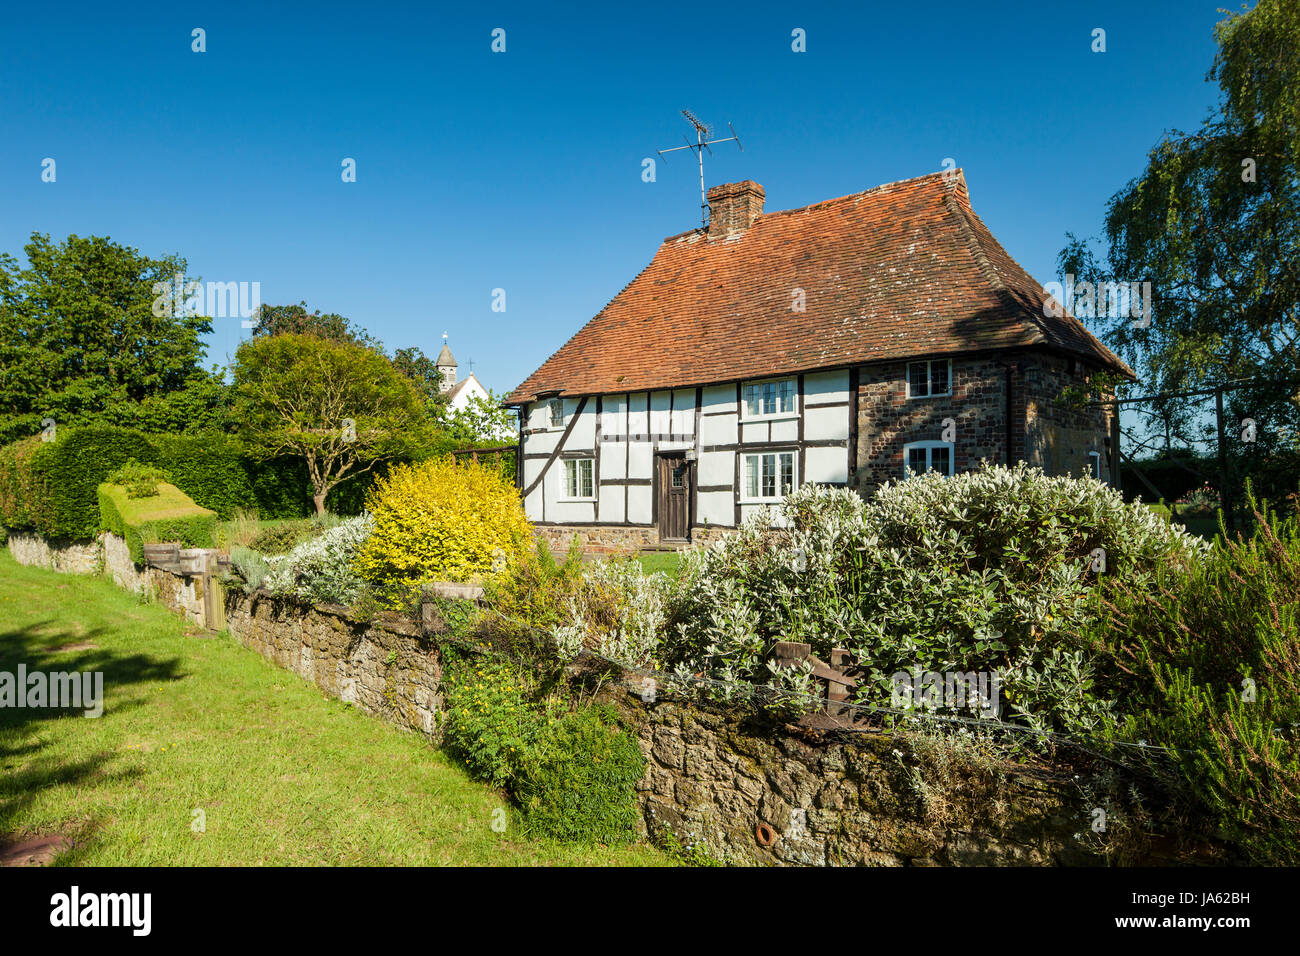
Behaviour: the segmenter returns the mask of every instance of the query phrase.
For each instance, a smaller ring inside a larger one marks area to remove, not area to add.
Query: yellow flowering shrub
[[[471,463],[460,464],[448,457],[394,467],[385,478],[378,479],[367,496],[367,508],[374,521],[373,530],[356,557],[356,569],[379,592],[398,604],[418,586],[431,581],[463,582],[485,578],[508,569],[533,547],[532,532],[516,488],[497,473]]]

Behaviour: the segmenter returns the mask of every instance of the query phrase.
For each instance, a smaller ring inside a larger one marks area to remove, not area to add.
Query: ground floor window
[[[1101,460],[1100,453],[1095,451],[1088,452],[1089,460],[1089,470],[1090,476],[1098,480],[1102,479]]]
[[[910,474],[923,474],[930,471],[935,471],[951,476],[954,472],[954,443],[935,441],[906,443],[904,450],[905,477]]]
[[[744,497],[748,500],[778,500],[793,492],[796,483],[795,464],[795,454],[792,450],[744,455],[743,459]]]
[[[594,458],[582,458],[580,459],[565,459],[564,464],[564,497],[570,499],[589,499],[594,498]]]

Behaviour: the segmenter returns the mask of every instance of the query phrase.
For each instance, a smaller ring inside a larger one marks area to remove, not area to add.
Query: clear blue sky
[[[393,348],[415,345],[434,355],[445,329],[462,368],[470,357],[483,384],[501,393],[515,386],[625,285],[648,262],[661,238],[698,225],[698,180],[688,153],[674,154],[652,185],[641,181],[641,160],[688,132],[678,112],[684,106],[721,128],[733,122],[745,147],[719,146],[706,161],[707,184],[751,178],[765,185],[768,210],[795,207],[939,169],[948,156],[965,169],[976,209],[1007,248],[1041,283],[1051,280],[1066,230],[1096,235],[1107,198],[1142,170],[1145,154],[1166,129],[1195,127],[1217,94],[1203,79],[1214,54],[1212,29],[1226,0],[1038,3],[663,3],[602,6],[273,3],[11,4],[0,39],[0,248],[18,256],[31,231],[107,235],[151,255],[179,251],[202,280],[261,281],[263,302],[296,303],[348,315]],[[223,364],[246,332],[237,319],[218,319],[208,357]],[[357,159],[357,183],[340,181],[342,158]],[[40,182],[43,158],[57,159],[57,183]],[[190,52],[194,27],[206,29],[207,53]],[[1090,52],[1094,27],[1106,29],[1107,53]],[[506,53],[491,53],[491,30],[506,29]],[[806,30],[807,53],[791,52],[791,30]],[[491,312],[491,291],[506,289],[507,312]]]

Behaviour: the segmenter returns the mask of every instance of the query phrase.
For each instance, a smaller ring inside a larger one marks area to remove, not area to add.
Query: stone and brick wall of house
[[[1023,373],[1025,438],[1024,459],[1052,475],[1090,476],[1089,452],[1098,452],[1102,481],[1110,481],[1111,451],[1110,426],[1113,409],[1097,405],[1073,405],[1060,401],[1060,394],[1069,386],[1082,387],[1087,383],[1086,372],[1068,359],[1045,355],[1026,365]]]
[[[955,470],[961,472],[977,467],[982,458],[998,464],[1006,461],[1006,357],[952,360],[950,396],[908,399],[906,379],[907,363],[901,361],[863,367],[859,371],[856,469],[851,484],[867,494],[888,480],[898,481],[904,477],[904,445],[918,441],[940,441],[945,417],[955,420]]]
[[[692,545],[712,543],[734,528],[712,527],[693,527],[690,532],[690,542],[660,543],[657,526],[571,525],[536,525],[533,530],[537,538],[545,542],[552,552],[560,556],[566,554],[575,536],[584,554],[591,556],[606,556],[648,549],[682,549]]]
[[[1049,475],[1089,475],[1088,451],[1100,452],[1103,481],[1109,478],[1109,410],[1096,406],[1079,408],[1066,406],[1057,400],[1066,386],[1086,384],[1085,370],[1071,360],[1041,352],[1024,351],[986,357],[952,360],[951,396],[908,399],[905,361],[886,363],[859,368],[856,470],[850,484],[867,494],[888,480],[900,480],[904,473],[904,445],[914,441],[941,441],[944,418],[952,418],[955,425],[955,472],[974,470],[983,458],[994,464],[1006,464],[1008,436],[1008,378],[1011,374],[1011,461],[1023,460],[1043,468]]]

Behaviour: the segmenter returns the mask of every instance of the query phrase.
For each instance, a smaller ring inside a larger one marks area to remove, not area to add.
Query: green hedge
[[[130,498],[122,485],[103,483],[96,488],[101,528],[125,539],[133,561],[143,565],[143,545],[148,542],[178,542],[184,547],[213,547],[218,514],[208,509],[202,508],[172,484],[160,483],[157,495],[141,498]]]
[[[157,434],[148,436],[158,452],[158,462],[167,472],[172,483],[186,492],[197,504],[215,511],[223,519],[230,519],[238,509],[255,509],[263,519],[272,520],[301,518],[309,514],[311,506],[306,469],[301,461],[288,458],[259,463],[245,457],[237,439],[220,431],[180,435]]]
[[[15,442],[0,449],[0,525],[9,528],[25,529],[34,528],[36,519],[32,505],[41,499],[41,486],[32,463],[33,457],[43,444],[38,436]]]
[[[99,530],[100,519],[96,489],[111,472],[133,457],[141,462],[154,462],[157,454],[144,434],[130,429],[88,426],[81,428],[60,428],[57,441],[43,443],[39,437],[21,440],[0,450],[0,522],[9,528],[34,530],[49,538],[90,538]]]
[[[101,528],[96,488],[129,459],[163,468],[169,480],[197,503],[227,520],[239,509],[253,509],[266,521],[309,517],[313,511],[305,462],[292,457],[258,462],[244,456],[235,437],[218,432],[179,435],[153,434],[111,426],[60,427],[57,442],[42,442],[39,435],[0,447],[0,527],[31,530],[52,538],[90,538]],[[355,515],[362,510],[366,491],[385,468],[355,477],[331,490],[326,506],[337,515]]]

